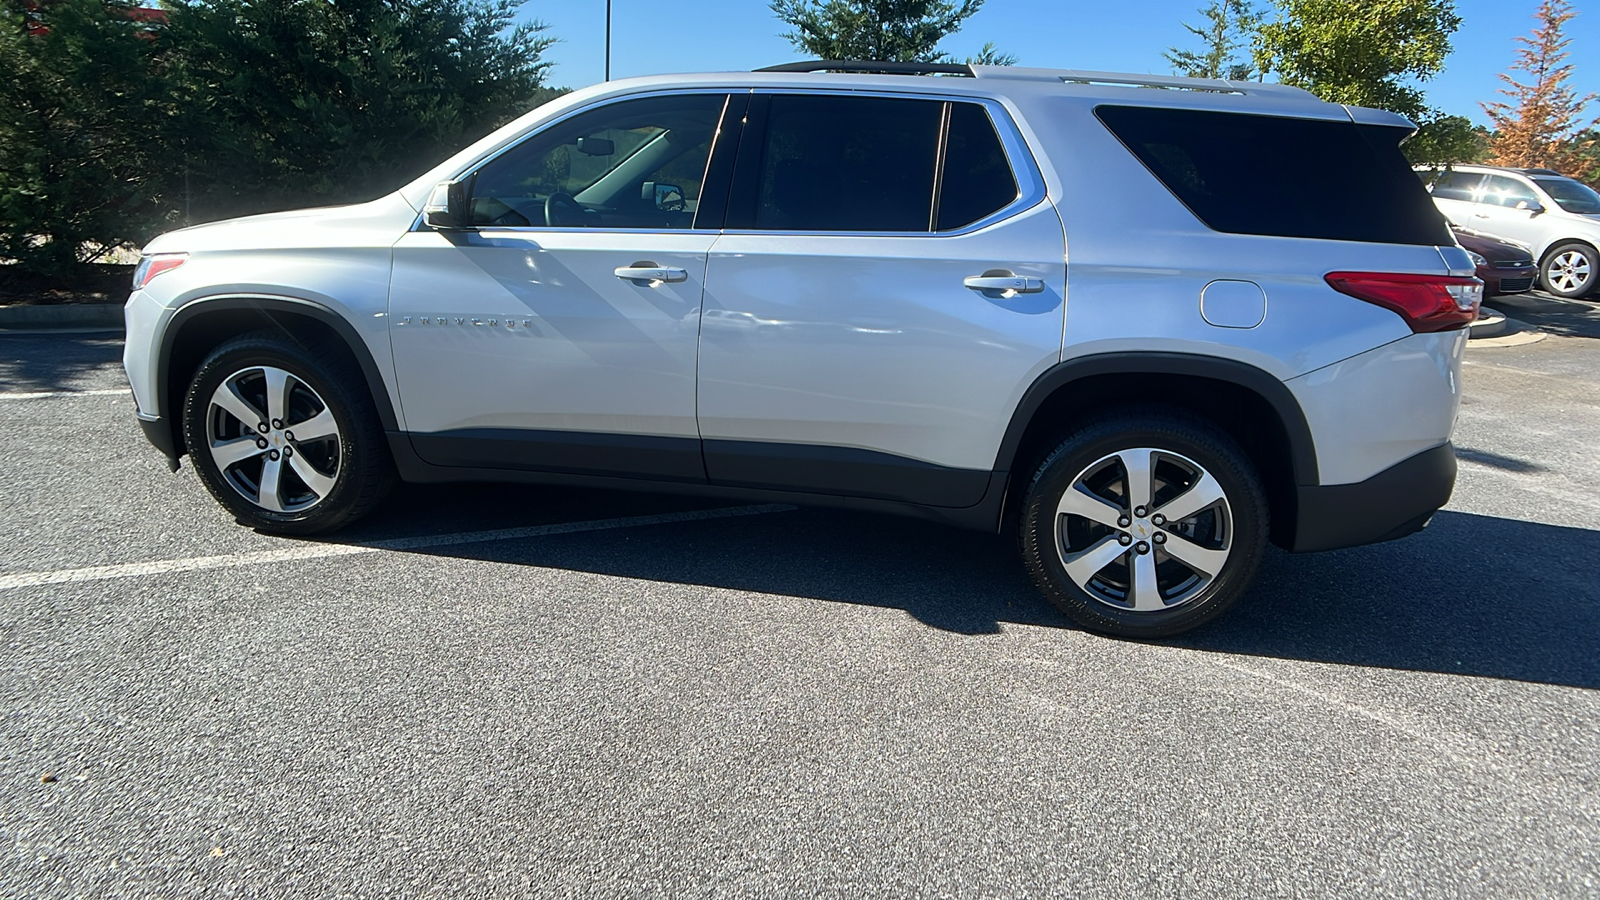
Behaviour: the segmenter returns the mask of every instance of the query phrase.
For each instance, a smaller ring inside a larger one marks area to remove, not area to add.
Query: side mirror
[[[661,182],[647,182],[642,184],[641,200],[652,203],[655,208],[660,211],[681,211],[685,209],[686,201],[682,186]]]
[[[471,227],[469,180],[440,182],[434,189],[423,211],[424,221],[429,227],[452,230]]]
[[[1537,216],[1544,213],[1546,209],[1544,206],[1536,201],[1523,200],[1518,203],[1516,207],[1518,210],[1522,210],[1530,212],[1531,216]]]

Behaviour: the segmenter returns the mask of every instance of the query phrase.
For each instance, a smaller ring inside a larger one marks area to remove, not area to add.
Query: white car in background
[[[1436,172],[1419,168],[1440,211],[1454,224],[1530,246],[1539,264],[1539,281],[1544,290],[1562,297],[1581,298],[1593,292],[1600,280],[1600,192],[1550,169],[1519,169],[1488,166],[1460,165]]]

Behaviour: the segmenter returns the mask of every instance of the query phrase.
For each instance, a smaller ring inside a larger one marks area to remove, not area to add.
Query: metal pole
[[[612,0],[607,0],[606,5],[605,72],[605,81],[610,81],[611,61],[611,39],[612,17]]]

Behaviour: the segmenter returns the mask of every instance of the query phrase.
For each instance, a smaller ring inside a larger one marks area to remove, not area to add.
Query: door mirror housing
[[[681,211],[685,209],[686,201],[683,188],[679,185],[662,182],[643,182],[641,200],[651,203],[657,211]]]
[[[1537,201],[1522,200],[1518,203],[1516,209],[1527,211],[1533,216],[1537,216],[1544,213],[1547,209]]]
[[[471,227],[471,214],[469,180],[444,181],[436,185],[423,211],[424,221],[429,227],[452,230]]]

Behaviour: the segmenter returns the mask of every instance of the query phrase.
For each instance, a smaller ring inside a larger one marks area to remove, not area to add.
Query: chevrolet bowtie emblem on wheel
[[[534,321],[530,318],[462,316],[406,316],[399,319],[396,327],[413,326],[448,326],[485,327],[513,329],[520,327],[532,329]]]

